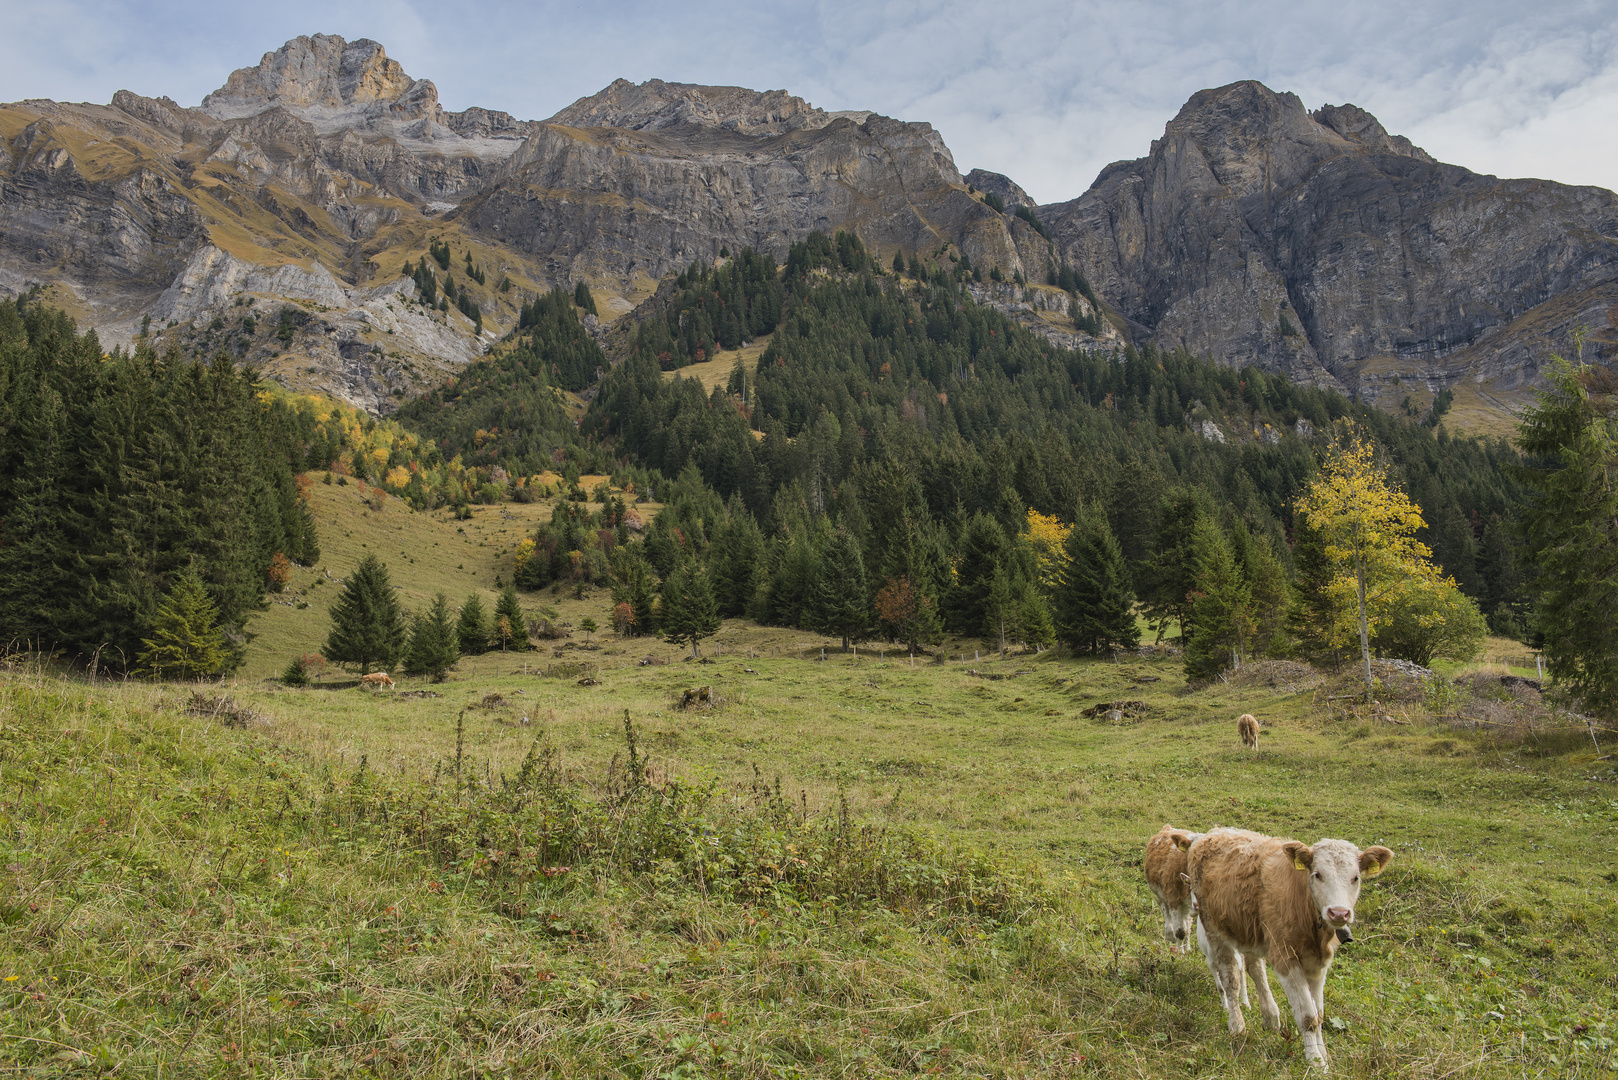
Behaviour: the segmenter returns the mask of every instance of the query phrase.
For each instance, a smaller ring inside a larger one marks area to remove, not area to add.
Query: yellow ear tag
[[[1373,863],[1362,872],[1365,877],[1377,876],[1382,872],[1383,868],[1382,864],[1378,863]]]
[[[1308,871],[1309,867],[1300,860],[1295,858],[1294,863],[1295,870],[1304,871]]]

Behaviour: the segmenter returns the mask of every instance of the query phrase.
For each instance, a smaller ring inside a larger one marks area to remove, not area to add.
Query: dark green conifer
[[[191,565],[178,577],[172,590],[160,604],[153,619],[149,638],[141,639],[145,649],[137,656],[141,667],[157,679],[197,679],[218,674],[234,666],[240,657],[234,657],[218,624],[218,610],[195,567]]]
[[[1056,637],[1078,654],[1095,655],[1136,647],[1139,639],[1128,570],[1104,514],[1098,507],[1083,506],[1065,545],[1068,561],[1054,598]]]
[[[403,613],[391,583],[387,568],[375,555],[367,553],[360,561],[331,610],[332,627],[323,651],[328,661],[349,667],[363,675],[376,670],[390,671],[397,665],[406,642],[407,629]]]

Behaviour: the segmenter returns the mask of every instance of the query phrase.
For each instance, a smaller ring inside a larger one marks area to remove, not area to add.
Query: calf
[[[1238,721],[1238,729],[1241,740],[1245,746],[1256,751],[1258,745],[1259,723],[1252,714],[1243,714]]]
[[[368,687],[380,689],[384,684],[391,688],[395,687],[395,682],[390,676],[383,672],[374,672],[362,676],[360,682],[362,687]]]
[[[1246,1030],[1237,992],[1244,960],[1250,969],[1265,1025],[1281,1031],[1280,1014],[1262,970],[1266,958],[1276,968],[1303,1039],[1308,1062],[1325,1069],[1323,984],[1340,940],[1348,941],[1363,877],[1380,873],[1394,857],[1390,849],[1378,845],[1362,851],[1349,841],[1324,839],[1312,846],[1240,830],[1220,830],[1208,833],[1188,851],[1188,874],[1199,912],[1199,938],[1219,984],[1232,1035]]]
[[[1183,831],[1166,824],[1147,844],[1144,868],[1149,887],[1164,912],[1164,935],[1176,951],[1186,951],[1195,914],[1195,903],[1186,873],[1188,848],[1204,834]]]

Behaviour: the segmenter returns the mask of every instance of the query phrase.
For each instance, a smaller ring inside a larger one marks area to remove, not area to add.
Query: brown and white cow
[[[1252,975],[1265,1025],[1281,1031],[1280,1014],[1262,970],[1265,959],[1276,969],[1302,1037],[1308,1062],[1325,1068],[1323,985],[1340,940],[1348,941],[1363,878],[1380,873],[1394,857],[1391,849],[1376,845],[1363,851],[1348,841],[1327,838],[1312,845],[1234,829],[1218,829],[1196,842],[1188,853],[1188,873],[1199,911],[1199,938],[1219,984],[1232,1035],[1246,1030],[1237,993],[1244,959]]]
[[[1260,729],[1260,724],[1252,714],[1243,714],[1238,721],[1238,732],[1244,746],[1256,751],[1258,747],[1258,737]]]
[[[383,672],[374,672],[362,676],[360,682],[362,687],[380,689],[384,684],[391,688],[396,685],[389,675]]]
[[[1144,862],[1144,869],[1149,887],[1162,909],[1164,917],[1164,936],[1175,950],[1185,952],[1189,947],[1195,911],[1187,870],[1187,853],[1193,843],[1203,835],[1165,825],[1147,844]]]

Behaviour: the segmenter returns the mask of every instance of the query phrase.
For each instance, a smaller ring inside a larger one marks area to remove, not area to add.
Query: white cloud
[[[1618,44],[1614,0],[1524,4],[1499,0],[1418,4],[1380,0],[1355,4],[1164,0],[1150,3],[948,0],[653,3],[647,0],[526,4],[503,0],[471,6],[414,0],[368,0],[337,6],[297,0],[251,8],[189,0],[134,5],[88,0],[0,0],[8,41],[0,47],[0,101],[28,97],[105,101],[120,87],[194,104],[228,75],[298,33],[331,32],[376,38],[412,75],[434,79],[448,108],[477,104],[539,119],[619,77],[786,88],[825,108],[867,108],[938,127],[964,170],[979,166],[1008,173],[1044,202],[1074,197],[1113,159],[1141,156],[1192,92],[1245,77],[1297,93],[1310,107],[1352,100],[1442,159],[1482,171],[1618,187]]]

